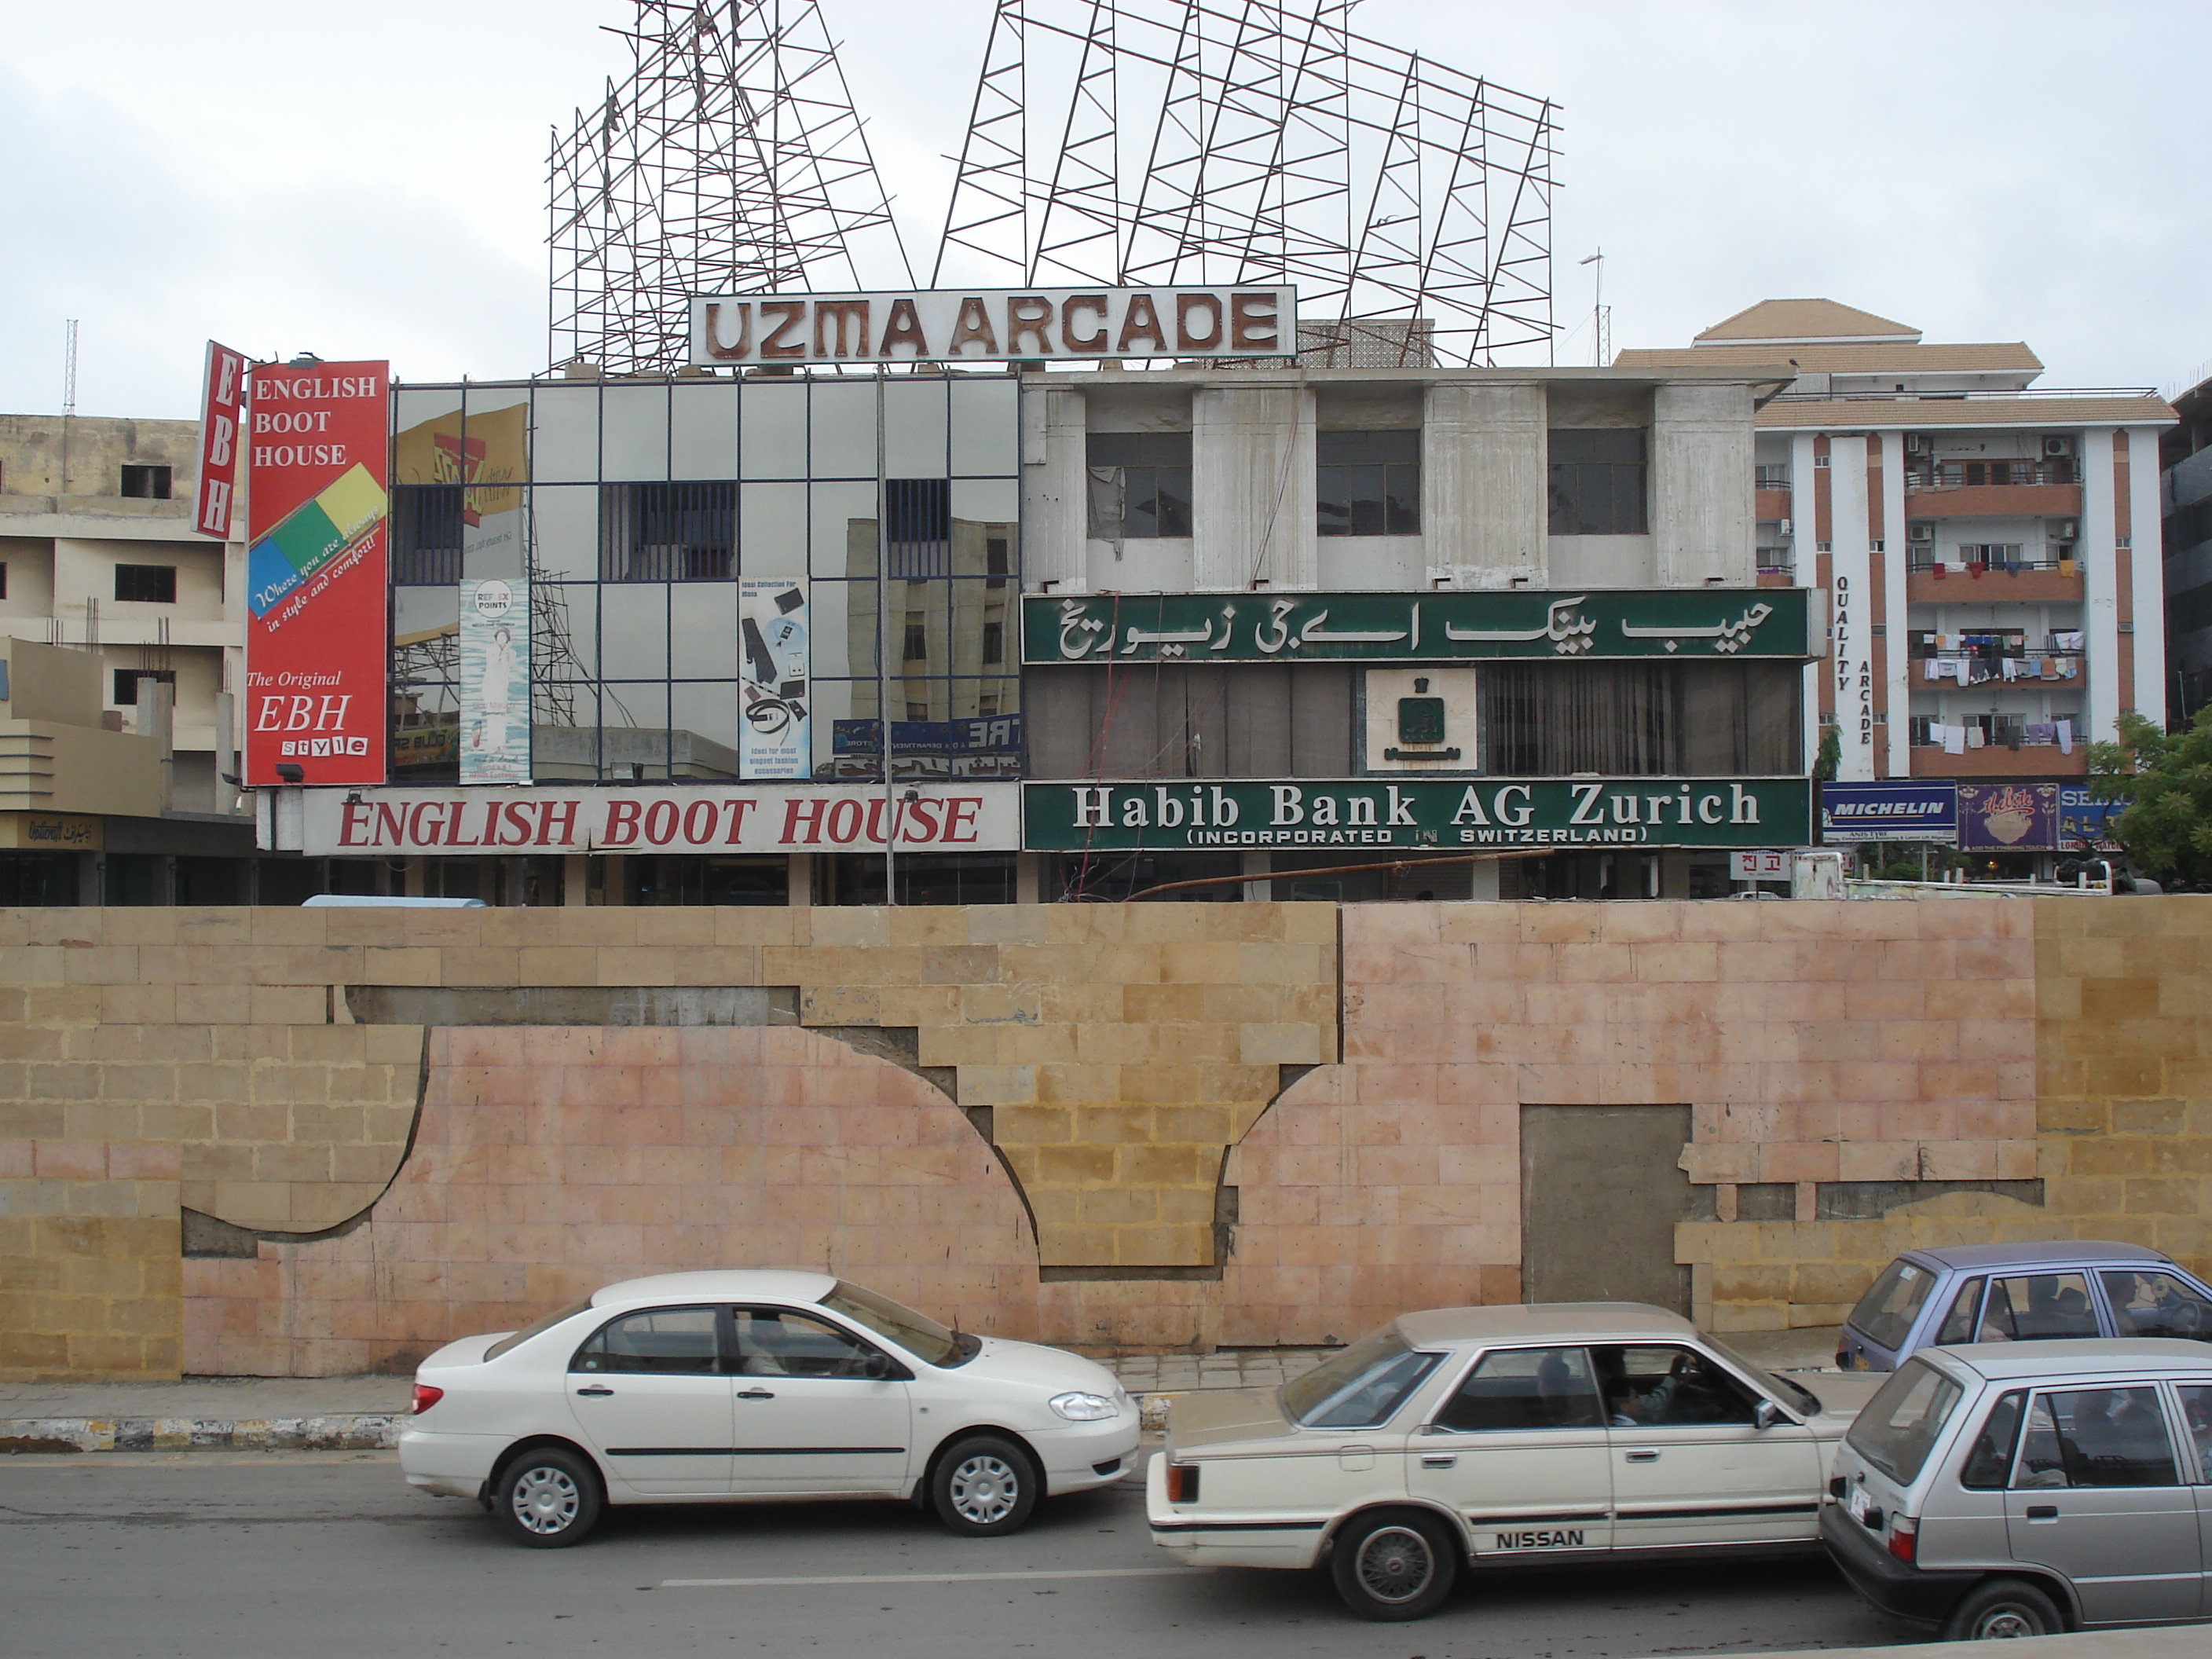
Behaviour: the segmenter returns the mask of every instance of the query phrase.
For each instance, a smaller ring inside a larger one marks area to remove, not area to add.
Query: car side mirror
[[[1762,1400],[1758,1404],[1754,1411],[1753,1425],[1757,1431],[1765,1431],[1787,1420],[1785,1414],[1780,1407],[1771,1400]]]
[[[892,1362],[888,1356],[879,1352],[870,1352],[862,1366],[862,1376],[872,1380],[885,1380],[893,1375]]]

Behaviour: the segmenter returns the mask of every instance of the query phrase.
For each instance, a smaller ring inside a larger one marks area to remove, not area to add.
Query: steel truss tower
[[[634,69],[592,111],[578,110],[569,133],[554,132],[550,154],[551,348],[556,364],[581,357],[612,374],[674,368],[686,361],[687,300],[696,291],[854,288],[913,276],[863,130],[817,0],[639,0],[629,30]]]
[[[1510,348],[1548,348],[1553,339],[1549,233],[1558,106],[1351,33],[1344,0],[998,0],[933,278],[1043,287],[1286,280],[1298,285],[1305,361],[1341,366],[1487,362]]]

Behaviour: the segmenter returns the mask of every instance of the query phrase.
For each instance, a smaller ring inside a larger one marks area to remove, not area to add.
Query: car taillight
[[[416,1415],[427,1412],[442,1398],[443,1390],[435,1387],[417,1383],[413,1388],[412,1412]]]
[[[1909,1565],[1915,1564],[1917,1549],[1917,1520],[1913,1517],[1899,1514],[1893,1516],[1887,1543],[1889,1553],[1897,1559]]]
[[[1170,1503],[1196,1502],[1199,1493],[1200,1470],[1192,1466],[1170,1465],[1166,1471],[1167,1497]]]

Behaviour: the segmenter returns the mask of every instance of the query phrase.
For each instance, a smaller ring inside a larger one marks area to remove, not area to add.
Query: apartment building
[[[221,775],[234,772],[235,723],[230,700],[244,641],[235,568],[241,550],[194,535],[188,526],[198,428],[191,422],[0,415],[0,633],[9,665],[0,706],[0,886],[24,902],[243,902],[252,891],[251,817]]]
[[[1786,362],[1796,378],[1759,409],[1753,464],[1759,580],[1808,585],[1827,595],[1832,635],[1826,659],[1808,678],[1803,708],[1808,752],[1829,727],[1839,741],[1839,791],[1911,779],[1956,787],[1959,843],[2029,868],[2075,848],[2087,743],[2112,736],[2120,713],[2166,709],[2165,572],[2148,550],[2160,512],[2159,441],[2175,413],[2149,390],[2043,388],[2041,362],[2025,343],[1929,343],[1916,328],[1823,299],[1766,300],[1704,331],[1687,348],[1621,351],[1614,368],[1657,373],[1704,364]]]
[[[2212,700],[2212,378],[2203,378],[2172,400],[2179,423],[2161,439],[2161,508],[2169,682],[2168,719],[2174,725],[2185,724]]]

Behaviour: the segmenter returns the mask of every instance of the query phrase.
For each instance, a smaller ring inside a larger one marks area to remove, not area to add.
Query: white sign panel
[[[809,658],[805,584],[799,580],[742,580],[739,586],[741,642],[740,665],[743,724],[740,737],[740,771],[749,780],[805,779],[811,775],[808,702]]]
[[[459,779],[466,785],[512,785],[527,783],[531,777],[530,596],[528,581],[486,580],[459,584],[458,666],[460,681]]]
[[[1732,853],[1732,879],[1741,882],[1786,882],[1790,879],[1792,854],[1786,850],[1740,850]]]
[[[946,851],[1014,851],[1019,845],[1018,784],[898,784],[888,798],[881,785],[853,784],[484,789],[405,788],[304,792],[301,852],[313,856],[517,854],[552,853],[702,854],[881,851],[890,831],[897,848]]]
[[[958,362],[1189,356],[1210,358],[1284,356],[1296,352],[1296,288],[1255,285],[1100,289],[981,289],[803,295],[731,295],[695,297],[691,302],[691,361],[694,365],[918,361]]]

